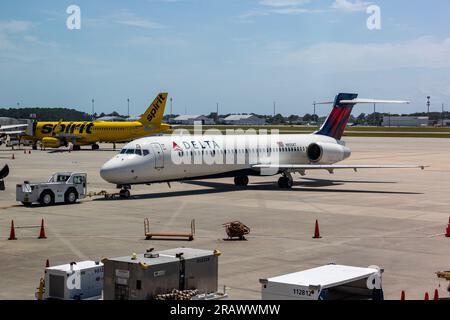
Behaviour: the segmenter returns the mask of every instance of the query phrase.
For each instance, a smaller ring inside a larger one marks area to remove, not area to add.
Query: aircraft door
[[[152,143],[151,145],[155,156],[155,167],[156,169],[160,169],[164,168],[164,156],[162,148],[160,144],[156,143]]]

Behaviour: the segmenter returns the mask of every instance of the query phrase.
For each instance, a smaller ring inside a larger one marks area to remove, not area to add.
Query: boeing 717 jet
[[[131,185],[226,177],[234,177],[234,181],[237,186],[246,186],[249,182],[249,176],[272,175],[281,175],[278,181],[279,188],[290,189],[293,185],[293,172],[303,175],[312,170],[325,170],[332,174],[337,170],[380,169],[425,168],[419,165],[351,165],[338,163],[350,157],[351,151],[341,140],[354,105],[360,103],[393,103],[404,104],[410,102],[366,99],[357,99],[358,95],[342,93],[336,96],[332,111],[320,130],[312,134],[295,134],[273,135],[258,134],[250,135],[205,135],[201,136],[181,135],[142,138],[127,144],[119,154],[103,165],[100,172],[103,179],[118,186],[122,197],[126,198],[130,196]]]

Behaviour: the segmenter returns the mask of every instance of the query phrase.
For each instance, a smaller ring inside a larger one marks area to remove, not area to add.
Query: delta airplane
[[[249,183],[249,176],[271,175],[281,175],[278,181],[279,188],[290,189],[293,185],[292,173],[300,173],[303,177],[309,170],[325,170],[332,174],[337,170],[384,169],[425,168],[419,165],[342,165],[338,163],[350,157],[351,151],[341,139],[354,105],[360,103],[386,103],[407,104],[409,101],[398,101],[359,99],[357,94],[340,93],[336,96],[332,111],[319,131],[312,134],[291,134],[275,135],[271,134],[205,135],[200,136],[178,135],[142,138],[127,144],[119,154],[104,164],[100,171],[101,178],[121,189],[120,194],[124,199],[130,197],[130,186],[140,184],[169,183],[175,181],[230,177],[234,177],[235,185],[243,187]]]

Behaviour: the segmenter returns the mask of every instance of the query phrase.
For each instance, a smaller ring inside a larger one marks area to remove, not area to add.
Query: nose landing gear
[[[131,191],[130,193],[131,186],[129,185],[118,185],[117,187],[121,189],[119,193],[120,198],[125,199],[129,199],[131,196]]]
[[[131,194],[129,190],[127,189],[123,189],[121,190],[120,190],[119,194],[122,199],[129,199],[131,196]]]

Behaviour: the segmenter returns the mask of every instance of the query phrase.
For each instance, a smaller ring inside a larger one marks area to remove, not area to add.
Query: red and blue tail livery
[[[356,103],[350,103],[349,100],[355,100],[359,94],[341,93],[336,96],[334,103],[333,108],[330,114],[325,122],[321,128],[316,134],[332,137],[338,140],[342,138],[343,134],[348,122],[353,108]],[[345,101],[345,103],[341,103],[341,101]]]

